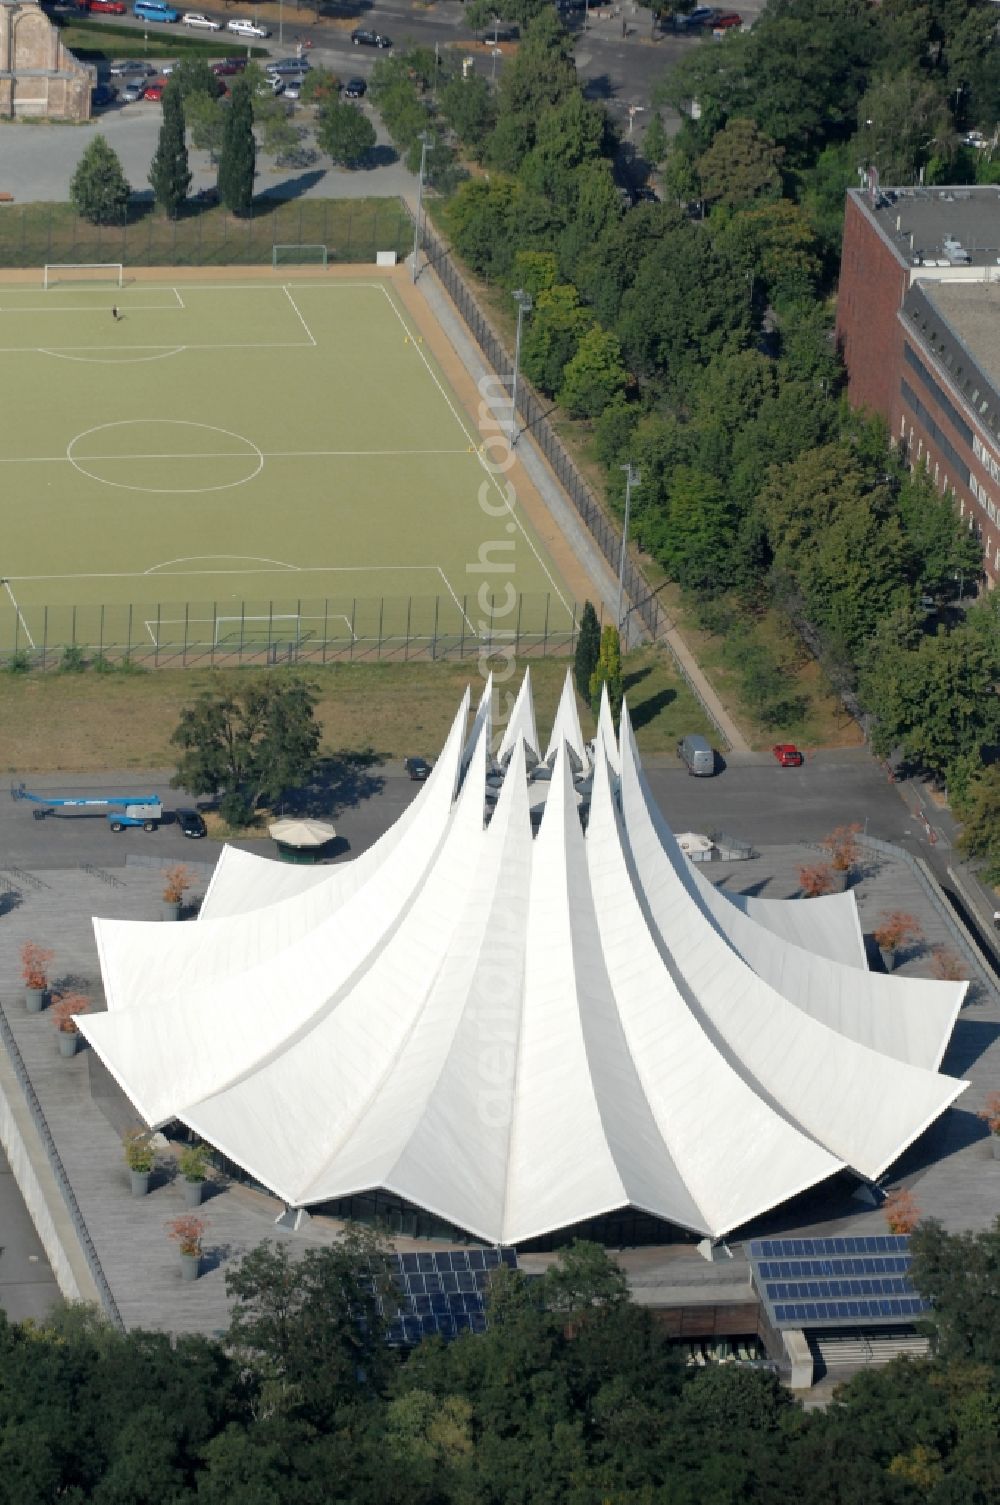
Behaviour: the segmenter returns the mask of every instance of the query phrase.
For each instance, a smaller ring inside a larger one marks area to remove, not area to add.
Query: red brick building
[[[985,571],[990,587],[1000,579],[1000,189],[990,188],[876,189],[850,191],[847,196],[836,334],[847,366],[849,401],[884,416],[895,442],[905,446],[912,465],[922,464],[939,489],[953,496],[957,509],[983,541]]]

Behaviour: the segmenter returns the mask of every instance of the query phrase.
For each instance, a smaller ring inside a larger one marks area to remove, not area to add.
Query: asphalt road
[[[930,856],[926,832],[879,766],[863,750],[818,753],[800,769],[782,769],[768,759],[734,762],[713,779],[690,778],[679,766],[649,768],[650,788],[675,830],[721,830],[757,846],[818,841],[836,825],[857,821],[872,834]],[[103,815],[70,811],[35,821],[30,804],[0,798],[0,870],[71,867],[87,862],[108,868],[123,864],[128,853],[213,862],[220,846],[209,839],[188,840],[170,823],[151,834],[136,828],[112,834]],[[392,764],[352,776],[333,788],[325,814],[332,818],[342,842],[341,855],[355,856],[379,838],[418,790],[398,765]],[[190,801],[168,788],[169,774],[38,777],[29,786],[45,794],[159,793],[167,809]],[[268,840],[240,844],[269,856],[277,852]],[[941,837],[933,852],[943,850]]]

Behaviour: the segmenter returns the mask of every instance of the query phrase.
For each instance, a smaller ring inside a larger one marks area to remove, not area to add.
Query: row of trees
[[[904,1361],[856,1376],[827,1410],[802,1411],[768,1371],[722,1366],[690,1370],[663,1339],[654,1314],[631,1303],[621,1271],[594,1245],[573,1244],[539,1281],[500,1270],[488,1295],[489,1330],[483,1335],[425,1342],[408,1356],[387,1349],[377,1294],[392,1295],[379,1269],[385,1246],[373,1234],[353,1229],[338,1246],[307,1249],[294,1261],[283,1246],[261,1245],[226,1275],[233,1313],[223,1340],[138,1331],[121,1337],[82,1307],[62,1309],[45,1322],[13,1326],[0,1318],[0,1442],[5,1498],[32,1505],[63,1499],[99,1505],[158,1505],[196,1499],[209,1505],[335,1502],[370,1505],[405,1499],[415,1505],[595,1505],[624,1500],[729,1505],[794,1498],[885,1505],[987,1505],[1000,1491],[996,1435],[1000,1412],[999,1231],[953,1238],[931,1223],[914,1235],[916,1279],[933,1299],[939,1355],[929,1362]]]
[[[524,288],[534,300],[521,343],[523,370],[570,414],[589,421],[589,443],[606,470],[610,505],[622,504],[622,465],[631,460],[643,475],[631,512],[639,544],[696,600],[706,623],[725,620],[739,682],[762,720],[778,728],[802,710],[783,663],[754,638],[753,622],[768,606],[782,613],[844,691],[858,696],[882,727],[876,736],[961,793],[977,773],[995,721],[989,650],[962,681],[975,709],[956,699],[939,702],[943,735],[917,727],[931,675],[964,658],[965,631],[949,604],[981,568],[981,548],[923,474],[911,473],[882,428],[847,411],[830,316],[844,193],[860,161],[875,162],[884,180],[989,173],[986,154],[961,145],[958,134],[975,124],[992,131],[1000,78],[995,16],[975,0],[929,0],[916,9],[902,0],[771,0],[753,31],[692,48],[664,86],[664,98],[697,111],[669,145],[655,116],[647,153],[661,163],[665,202],[625,208],[611,165],[620,144],[601,109],[585,98],[576,78],[568,36],[552,9],[526,19],[519,53],[506,64],[497,91],[420,51],[378,63],[373,87],[390,130],[413,164],[429,132],[428,168],[448,196],[442,215],[454,247],[476,274],[504,289]],[[463,178],[461,158],[485,169]]]
[[[229,99],[220,98],[217,79],[204,59],[187,59],[178,64],[162,94],[163,119],[148,178],[158,207],[174,218],[186,202],[191,186],[187,139],[218,162],[218,199],[235,214],[247,214],[252,206],[256,165],[256,131],[266,152],[279,157],[299,148],[302,132],[289,118],[285,105],[273,93],[260,67],[253,63],[234,81]],[[316,139],[321,149],[338,165],[356,167],[369,157],[376,140],[375,128],[361,109],[339,98],[339,80],[326,69],[314,69],[303,86],[304,102],[316,104]],[[132,191],[116,154],[103,136],[96,136],[83,154],[71,183],[70,198],[78,213],[95,224],[122,223]]]

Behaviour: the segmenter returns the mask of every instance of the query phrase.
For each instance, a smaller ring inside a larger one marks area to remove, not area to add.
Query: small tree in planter
[[[799,882],[803,897],[815,897],[828,894],[832,891],[833,883],[832,871],[829,864],[822,863],[811,865],[806,865],[799,868],[798,873]]]
[[[48,968],[54,956],[54,952],[45,948],[34,942],[28,941],[22,945],[20,955],[22,976],[25,992],[25,1001],[28,1012],[40,1012],[43,1006],[45,993],[48,986]]]
[[[193,882],[193,875],[185,864],[176,864],[167,869],[164,875],[163,901],[164,909],[163,919],[175,920],[179,918],[183,901]]]
[[[124,1151],[127,1164],[131,1174],[132,1196],[137,1197],[144,1196],[148,1192],[149,1180],[155,1161],[155,1156],[150,1131],[137,1127],[127,1133],[124,1140]]]
[[[184,1184],[185,1206],[195,1207],[201,1204],[204,1186],[208,1178],[208,1163],[209,1147],[201,1141],[184,1147],[179,1155],[178,1166]]]
[[[186,1213],[170,1221],[167,1225],[169,1236],[179,1245],[182,1279],[187,1280],[197,1279],[203,1250],[202,1240],[206,1227],[206,1220]]]
[[[58,1036],[60,1052],[65,1058],[75,1055],[79,1038],[79,1031],[74,1017],[88,1012],[90,1007],[90,1000],[84,995],[77,992],[60,996],[51,1010],[53,1020]]]
[[[957,981],[967,981],[966,973],[967,970],[962,961],[954,952],[947,947],[939,944],[932,948],[932,971],[935,978],[940,980]]]
[[[830,864],[834,877],[834,884],[842,891],[848,886],[849,878],[859,858],[859,851],[856,838],[861,829],[860,824],[854,824],[836,827],[820,844],[829,854]]]
[[[887,1224],[891,1233],[899,1235],[910,1235],[921,1221],[922,1214],[910,1191],[903,1189],[898,1189],[887,1196],[883,1209]]]
[[[994,1159],[1000,1159],[1000,1092],[994,1092],[987,1096],[984,1108],[978,1113],[978,1117],[987,1124],[989,1130],[992,1154]]]
[[[922,941],[923,933],[920,924],[913,915],[902,911],[888,911],[883,913],[878,924],[873,933],[873,937],[880,951],[887,972],[893,971],[899,950],[910,944]]]

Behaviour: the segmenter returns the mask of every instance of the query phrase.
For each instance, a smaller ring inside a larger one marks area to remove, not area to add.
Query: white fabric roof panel
[[[491,819],[483,824],[490,735],[489,686],[467,739],[468,695],[431,776],[390,832],[358,859],[306,872],[228,850],[220,861],[199,923],[169,926],[95,920],[109,1012],[81,1017],[79,1027],[150,1125],[180,1118],[293,1206],[382,1187],[492,1242],[515,1243],[629,1205],[713,1237],[740,1225],[847,1166],[874,1178],[964,1089],[936,1072],[964,991],[950,984],[873,976],[859,966],[853,935],[861,935],[854,902],[792,901],[784,907],[816,915],[788,922],[774,900],[763,918],[717,891],[685,858],[650,798],[625,712],[620,747],[606,707],[593,746],[593,791],[587,833],[580,824],[572,772],[589,764],[568,677],[547,752],[553,771],[538,835],[533,837],[526,773],[539,748],[527,675],[500,751],[507,770]]]

